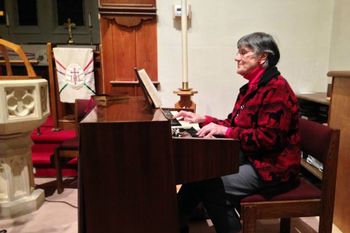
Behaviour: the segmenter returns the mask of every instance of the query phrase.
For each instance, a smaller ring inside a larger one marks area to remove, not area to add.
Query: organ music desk
[[[238,172],[239,144],[237,140],[221,138],[210,139],[196,138],[172,138],[170,123],[159,109],[151,108],[144,98],[136,97],[131,97],[114,101],[106,106],[97,106],[80,124],[79,192],[79,233],[108,233],[112,232],[129,233],[178,233],[178,225],[176,191],[176,184],[197,181]]]

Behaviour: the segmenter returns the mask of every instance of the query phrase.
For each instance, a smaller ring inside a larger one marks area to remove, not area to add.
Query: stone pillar
[[[8,218],[32,212],[40,208],[45,198],[44,191],[40,189],[35,189],[31,152],[32,141],[30,137],[32,131],[43,123],[49,114],[48,88],[47,81],[43,79],[26,79],[24,80],[0,80],[0,218]]]

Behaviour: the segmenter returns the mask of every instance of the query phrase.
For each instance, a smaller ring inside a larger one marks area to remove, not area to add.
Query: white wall
[[[210,114],[220,117],[225,117],[231,110],[240,86],[244,84],[245,80],[235,73],[235,67],[234,56],[236,52],[236,42],[243,35],[257,31],[262,31],[272,34],[275,38],[279,46],[281,54],[281,59],[278,65],[281,72],[289,81],[296,93],[326,90],[327,80],[326,74],[329,69],[329,56],[331,40],[333,5],[334,0],[283,0],[266,0],[262,1],[250,0],[243,1],[237,0],[221,0],[217,1],[193,0],[188,0],[192,7],[192,19],[189,25],[188,35],[189,79],[190,86],[199,92],[192,98],[197,105],[197,112],[203,114]],[[182,2],[178,0],[159,0],[157,4],[158,26],[158,76],[161,83],[161,95],[164,106],[172,106],[180,99],[172,92],[181,86],[182,75],[181,58],[181,32],[180,20],[174,21],[172,17],[172,8],[173,4]]]
[[[345,70],[350,71],[350,28],[349,24],[350,20],[350,4],[349,0],[335,0],[334,14],[334,18],[333,25],[331,46],[330,59],[329,64],[330,62],[330,70]]]

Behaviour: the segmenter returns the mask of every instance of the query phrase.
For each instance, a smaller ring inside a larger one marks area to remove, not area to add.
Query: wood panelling
[[[202,138],[180,137],[179,138],[173,137],[173,144],[175,174],[177,184],[200,181],[204,179],[208,179],[230,174],[237,173],[239,168],[239,157],[237,152],[240,150],[240,145],[238,140],[235,140],[223,138],[217,138],[214,140],[210,140]]]
[[[144,68],[147,72],[152,81],[158,81],[157,72],[157,62],[156,63],[153,61],[157,61],[157,33],[156,23],[150,21],[143,24],[142,28],[139,29],[135,35],[136,45],[136,66],[139,68]]]
[[[165,232],[174,233],[178,231],[174,170],[171,149],[170,123],[164,118],[160,119],[161,113],[154,117],[154,110],[145,111],[143,102],[134,102],[130,99],[125,99],[113,105],[97,108],[97,122],[84,120],[81,124],[81,155],[79,163],[79,233],[111,233],[115,232],[132,233],[161,233]]]
[[[109,64],[115,69],[115,77],[111,78],[111,80],[125,81],[130,80],[136,80],[135,75],[133,67],[135,67],[136,55],[136,43],[135,39],[136,29],[130,28],[121,27],[118,25],[112,25],[116,23],[111,22],[112,31],[113,35],[113,47],[107,48],[111,53],[112,51],[114,56],[113,63]]]
[[[113,46],[113,37],[112,29],[113,29],[109,23],[108,24],[109,21],[102,18],[100,18],[101,50],[101,62],[103,74],[103,93],[109,93],[110,89],[109,80],[110,82],[111,77],[116,77],[116,75],[114,72],[113,65],[112,65],[114,61],[113,60],[114,54],[110,52],[108,52],[108,48]]]
[[[154,3],[150,10],[145,7],[136,6],[132,7],[127,7],[127,12],[124,7],[100,7],[101,18],[100,19],[102,63],[104,78],[104,93],[109,94],[113,94],[126,93],[130,95],[140,95],[137,85],[120,85],[121,82],[131,82],[136,81],[134,69],[136,67],[145,69],[148,73],[153,81],[157,81],[157,30]],[[152,1],[104,1],[104,3],[122,4],[126,3],[131,4],[137,3],[144,4]]]

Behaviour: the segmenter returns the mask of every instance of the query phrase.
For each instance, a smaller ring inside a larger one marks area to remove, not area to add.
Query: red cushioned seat
[[[45,164],[47,165],[51,165],[51,156],[53,156],[56,148],[60,144],[33,144],[32,149],[32,156],[33,166],[36,167],[37,165],[41,165]]]
[[[76,137],[76,133],[75,130],[68,130],[52,131],[52,128],[48,127],[41,127],[40,130],[41,134],[39,136],[36,129],[32,132],[31,137],[34,143],[62,143],[62,142]]]
[[[31,139],[33,140],[34,144],[32,147],[32,156],[33,166],[35,169],[35,177],[49,177],[56,176],[56,170],[53,166],[52,159],[56,148],[64,142],[68,142],[67,143],[76,138],[76,134],[75,130],[67,130],[53,131],[53,123],[51,118],[49,117],[44,124],[41,125],[39,129],[41,134],[38,134],[38,128],[33,130],[31,135]],[[76,176],[77,172],[73,169],[69,169],[70,171],[63,170],[63,174],[66,176]],[[71,164],[76,164],[75,162]]]
[[[52,161],[52,156],[54,156],[54,153],[55,149],[61,144],[48,144],[45,143],[41,144],[33,144],[32,149],[32,160],[34,169],[34,173],[35,177],[55,177],[56,175],[56,168],[54,168]],[[66,164],[66,168],[62,169],[62,175],[64,176],[68,176],[73,177],[77,176],[76,166],[77,164],[77,159],[76,157],[69,160]]]
[[[273,196],[272,198],[267,198],[262,195],[258,194],[247,196],[248,197],[242,199],[240,203],[251,202],[271,201],[292,200],[311,199],[320,198],[321,194],[321,190],[317,188],[304,179],[301,179],[299,185],[291,190],[287,192]]]
[[[43,167],[39,167],[35,169],[35,177],[55,177],[56,175],[56,169],[54,168]],[[75,177],[79,174],[77,174],[77,170],[74,168],[65,168],[63,169],[62,170],[62,175],[65,177]]]

